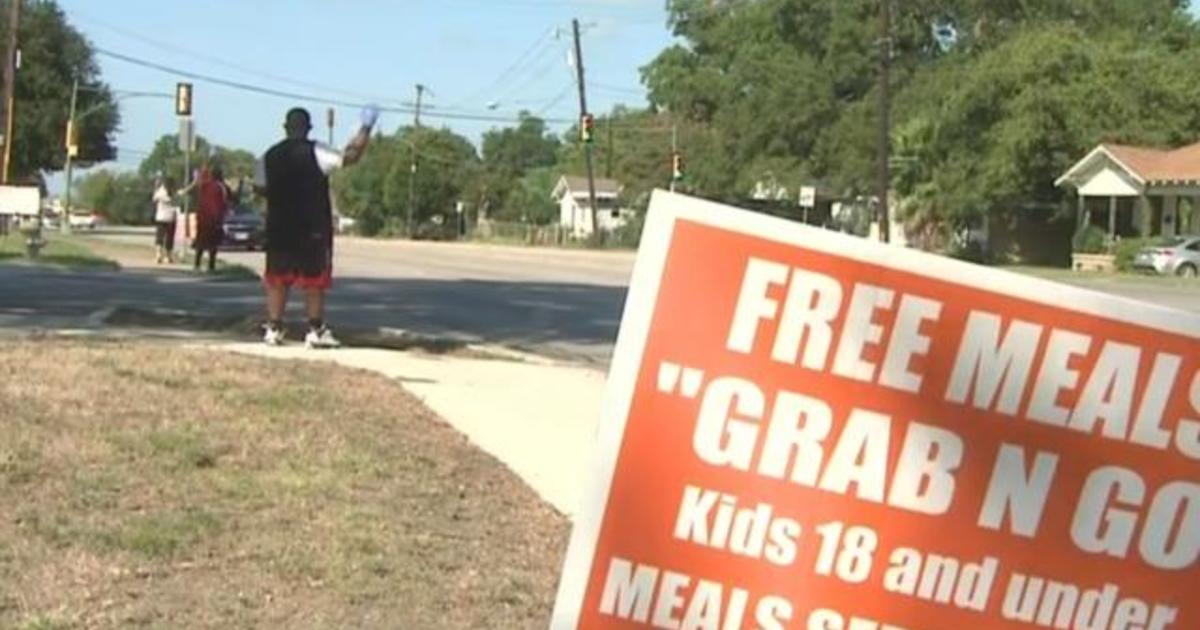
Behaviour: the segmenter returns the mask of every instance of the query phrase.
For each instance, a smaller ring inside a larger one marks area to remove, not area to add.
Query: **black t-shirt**
[[[282,251],[297,251],[331,244],[333,231],[332,210],[328,177],[322,170],[317,160],[315,143],[309,140],[289,139],[277,144],[266,153],[263,160],[268,206],[266,224],[267,248]]]

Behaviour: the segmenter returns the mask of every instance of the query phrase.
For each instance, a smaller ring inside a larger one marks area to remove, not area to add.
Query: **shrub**
[[[1089,254],[1104,254],[1109,252],[1108,240],[1107,233],[1102,229],[1094,225],[1088,225],[1077,233],[1073,241],[1073,248],[1076,253]]]

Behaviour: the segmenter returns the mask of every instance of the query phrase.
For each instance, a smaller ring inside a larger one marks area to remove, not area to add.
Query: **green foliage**
[[[501,212],[496,214],[496,218],[507,221],[523,221],[539,225],[544,225],[556,222],[559,218],[560,207],[552,198],[553,191],[559,180],[559,175],[554,167],[543,167],[531,171],[519,180],[508,196],[507,202]]]
[[[552,167],[556,162],[560,144],[559,140],[549,133],[543,120],[522,112],[517,126],[484,133],[482,144],[482,173],[475,185],[477,192],[473,196],[481,206],[504,213],[514,205],[509,202],[509,195],[520,191],[521,181],[531,170]]]
[[[170,134],[159,137],[149,155],[141,162],[138,171],[141,176],[148,179],[152,179],[159,176],[172,178],[174,182],[181,183],[184,179],[188,158],[179,147],[179,136],[175,134]],[[193,171],[203,166],[213,152],[213,148],[203,136],[196,136],[196,150],[192,153],[189,166]]]
[[[436,129],[407,127],[390,136],[379,135],[375,138],[360,164],[336,174],[333,181],[336,201],[340,212],[359,221],[358,227],[364,235],[402,234],[409,215],[410,184],[414,184],[415,198],[412,215],[415,229],[426,222],[434,225],[439,216],[443,226],[454,222],[456,205],[471,191],[481,172],[480,163],[474,147],[468,140],[447,129]],[[414,158],[414,147],[419,147],[420,165],[414,182],[411,171]]]
[[[103,216],[111,223],[129,225],[143,225],[153,222],[154,206],[152,200],[155,178],[165,176],[178,188],[183,181],[185,157],[178,147],[178,138],[174,135],[164,135],[157,140],[152,151],[142,162],[136,172],[99,169],[75,180],[72,204],[73,208],[93,210]],[[256,159],[251,152],[212,145],[202,137],[197,137],[197,150],[193,155],[192,167],[198,168],[210,162],[221,165],[227,179],[237,192],[239,181],[252,178]],[[243,187],[243,203],[252,203],[249,187]]]
[[[80,119],[78,130],[80,151],[75,164],[85,167],[116,157],[111,138],[120,124],[120,115],[110,89],[100,79],[100,69],[90,44],[82,34],[69,24],[57,1],[24,1],[19,37],[23,63],[16,79],[15,92],[16,115],[10,173],[15,182],[36,182],[42,172],[62,170],[66,160],[65,138],[73,80],[78,79],[81,86],[76,111],[88,114]],[[0,20],[0,41],[7,42],[7,19]]]
[[[982,217],[1056,205],[1064,193],[1054,186],[1054,179],[1097,142],[1110,141],[1174,146],[1200,137],[1200,83],[1180,79],[1200,64],[1200,31],[1184,0],[919,0],[895,4],[893,180],[901,215],[923,229],[952,233]],[[690,185],[702,196],[744,200],[749,186],[769,175],[789,189],[799,180],[820,181],[848,200],[873,193],[876,185],[878,99],[877,1],[869,0],[763,0],[714,3],[703,0],[671,0],[670,21],[681,42],[664,51],[642,71],[654,107],[704,129],[682,144],[690,154]]]
[[[1088,225],[1078,232],[1073,240],[1073,248],[1075,252],[1085,254],[1103,254],[1109,252],[1107,232],[1095,225]]]
[[[1137,255],[1143,248],[1157,244],[1162,239],[1158,238],[1125,238],[1117,242],[1115,246],[1115,264],[1118,270],[1124,272],[1134,271],[1133,267],[1134,261]]]
[[[639,211],[633,218],[624,225],[614,231],[610,237],[605,241],[605,245],[613,248],[628,249],[636,249],[640,244],[641,238],[644,227],[645,214]]]
[[[153,221],[154,207],[151,200],[153,192],[153,180],[134,172],[119,172],[106,169],[100,169],[76,181],[72,204],[73,208],[79,210],[86,209],[97,213],[106,218],[110,223],[126,225],[146,225]]]

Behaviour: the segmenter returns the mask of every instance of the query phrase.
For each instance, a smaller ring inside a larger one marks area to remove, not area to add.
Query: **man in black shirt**
[[[307,138],[312,128],[310,113],[296,107],[288,112],[285,123],[286,139],[274,146],[259,160],[256,171],[256,185],[267,200],[266,237],[266,271],[264,275],[268,317],[263,340],[270,345],[282,345],[284,336],[282,321],[290,288],[294,286],[305,290],[309,330],[305,340],[307,347],[330,348],[340,345],[324,322],[325,293],[332,285],[333,221],[329,176],[335,169],[352,165],[361,159],[369,143],[371,132],[378,118],[378,111],[372,107],[363,111],[361,128],[342,153]]]

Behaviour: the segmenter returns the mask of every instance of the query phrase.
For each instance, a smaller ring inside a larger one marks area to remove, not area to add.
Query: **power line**
[[[567,84],[565,88],[556,96],[539,110],[535,115],[539,117],[544,114],[550,111],[564,100],[571,95],[576,86],[573,81]]]
[[[242,91],[291,100],[341,107],[358,108],[364,107],[367,103],[318,96],[269,88],[222,78],[211,75],[177,68],[100,48],[95,48],[96,54],[134,65],[178,76],[222,86]],[[465,121],[512,123],[520,122],[517,117],[449,112],[428,109],[423,113],[430,118]],[[399,105],[379,107],[381,111],[409,115],[415,113],[416,107]],[[566,124],[575,122],[571,119],[546,119],[547,123]]]
[[[602,83],[593,82],[589,82],[589,87],[602,91],[644,96],[647,91],[643,88],[631,88],[615,86]]]
[[[300,80],[255,69],[208,54],[193,50],[170,43],[157,40],[98,19],[84,12],[74,11],[75,15],[82,16],[84,20],[133,40],[164,50],[184,55],[209,63],[246,74],[305,88],[341,94],[353,97],[382,102],[395,102],[392,98],[355,92],[336,87]]]
[[[502,103],[512,96],[527,90],[545,79],[553,70],[557,66],[563,63],[561,59],[552,57],[540,66],[530,66],[531,73],[525,72],[525,79],[519,83],[517,79],[518,75],[514,77],[508,89],[501,92],[496,101]],[[561,46],[553,50],[564,56],[567,52],[565,47]]]
[[[520,54],[515,61],[498,75],[494,80],[463,98],[455,101],[455,105],[460,105],[475,100],[484,95],[489,91],[502,85],[525,65],[535,61],[545,54],[545,48],[547,44],[552,44],[551,34],[555,33],[556,29],[547,29],[538,36],[533,45]]]

